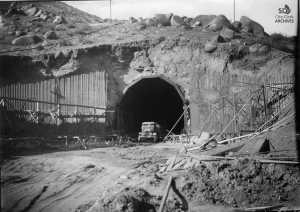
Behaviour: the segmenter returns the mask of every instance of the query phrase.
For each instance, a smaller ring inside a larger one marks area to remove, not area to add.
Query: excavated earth
[[[31,151],[20,147],[14,152],[1,152],[1,211],[146,211],[158,211],[169,178],[172,174],[175,182],[168,197],[165,211],[236,211],[240,208],[282,204],[288,206],[300,206],[300,183],[299,170],[294,165],[267,164],[248,159],[241,159],[217,162],[202,162],[196,169],[159,173],[159,167],[167,161],[167,157],[177,155],[182,145],[161,144],[151,145],[125,145],[117,147],[109,147],[104,144],[101,148],[84,150],[76,149],[67,151],[56,148],[41,148]],[[92,26],[87,33],[76,34],[76,29],[65,26],[65,30],[57,31],[60,40],[69,41],[68,45],[60,45],[58,40],[47,40],[49,45],[40,50],[10,45],[15,36],[7,36],[13,25],[31,32],[41,26],[34,23],[28,24],[32,18],[25,16],[4,16],[0,23],[3,28],[0,33],[0,69],[5,71],[0,71],[0,84],[3,86],[15,83],[32,83],[51,78],[68,76],[104,70],[108,73],[108,110],[115,110],[116,103],[123,94],[124,87],[141,75],[162,74],[183,88],[186,99],[200,103],[213,102],[221,96],[232,94],[238,90],[246,90],[250,87],[245,84],[234,84],[231,80],[256,83],[264,76],[278,76],[284,73],[288,76],[293,75],[295,59],[292,54],[283,53],[273,49],[265,54],[253,54],[247,50],[253,43],[248,43],[249,36],[237,33],[236,38],[226,43],[218,43],[217,48],[212,54],[204,51],[206,42],[220,32],[203,32],[201,28],[185,29],[168,26],[164,27],[149,26],[143,30],[136,30],[137,24],[119,20],[107,21],[88,15],[62,4],[53,2],[41,3],[35,5],[44,10],[49,10],[53,14],[65,16],[67,22],[76,25],[79,18],[83,24]],[[282,152],[281,156],[295,156],[295,131],[290,125],[267,135],[276,148],[289,150],[289,154]],[[113,125],[115,117],[112,112],[106,118],[109,126]],[[212,86],[223,92],[217,92]]]
[[[167,157],[177,155],[182,145],[173,146],[169,144],[109,147],[86,150],[60,151],[41,149],[30,152],[22,150],[12,156],[8,156],[1,161],[1,193],[2,211],[119,211],[157,211],[168,182],[169,177],[173,175],[175,182],[170,191],[166,205],[166,211],[237,211],[237,208],[272,205],[299,206],[300,196],[300,178],[298,168],[292,165],[270,164],[261,163],[250,159],[244,159],[215,162],[202,162],[198,168],[173,172],[158,172],[161,164],[166,163]]]

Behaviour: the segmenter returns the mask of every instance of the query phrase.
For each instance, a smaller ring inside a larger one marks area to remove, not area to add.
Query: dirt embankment
[[[160,144],[152,146],[139,146],[126,148],[112,147],[89,150],[54,152],[36,152],[31,156],[25,156],[26,153],[20,153],[6,161],[2,161],[1,172],[2,211],[105,211],[109,212],[117,210],[122,211],[157,211],[159,206],[170,175],[174,175],[175,183],[170,192],[166,206],[167,211],[206,211],[213,210],[232,211],[234,207],[244,207],[283,204],[291,206],[299,203],[300,185],[300,180],[297,168],[292,166],[273,164],[265,164],[246,159],[213,163],[201,163],[199,167],[192,170],[158,173],[160,164],[164,163],[167,157],[178,153],[180,146],[176,147],[165,144]]]

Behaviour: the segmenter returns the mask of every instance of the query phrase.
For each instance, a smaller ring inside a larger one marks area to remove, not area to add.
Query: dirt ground
[[[235,211],[237,207],[254,206],[264,206],[269,203],[276,204],[297,205],[300,201],[300,179],[296,167],[280,165],[265,165],[246,160],[232,163],[222,162],[214,163],[202,163],[200,167],[193,170],[187,170],[158,173],[159,165],[165,163],[168,156],[178,155],[182,145],[161,144],[151,145],[147,144],[129,147],[110,147],[85,150],[71,150],[67,151],[59,150],[51,152],[45,151],[20,152],[2,159],[1,168],[1,211],[119,211],[152,211],[157,211],[166,187],[168,180],[172,174],[175,179],[175,186],[171,190],[166,205],[165,211]],[[255,169],[272,170],[268,172],[256,171]],[[272,174],[273,169],[277,173],[273,180]],[[256,176],[245,176],[241,173],[252,174]],[[254,167],[252,171],[247,170],[247,167]],[[265,191],[262,187],[262,184],[266,184]],[[137,210],[135,201],[139,205]],[[220,193],[225,193],[222,198]],[[218,173],[214,173],[217,167]],[[271,196],[268,192],[273,192]]]

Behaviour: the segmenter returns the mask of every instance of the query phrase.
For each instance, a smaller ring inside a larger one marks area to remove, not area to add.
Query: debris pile
[[[216,163],[208,164],[200,164],[200,166],[179,177],[176,181],[177,186],[181,194],[186,197],[188,201],[194,200],[201,201],[207,201],[211,203],[226,204],[234,206],[247,206],[264,205],[272,203],[282,203],[291,200],[296,200],[300,201],[300,177],[297,167],[275,164],[264,164],[254,160],[243,159],[231,161],[224,160]]]

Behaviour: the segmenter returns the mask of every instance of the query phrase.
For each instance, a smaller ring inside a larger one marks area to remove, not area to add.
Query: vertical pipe
[[[111,0],[110,1],[110,21],[111,19]]]
[[[234,1],[234,22],[235,20],[235,0]]]

